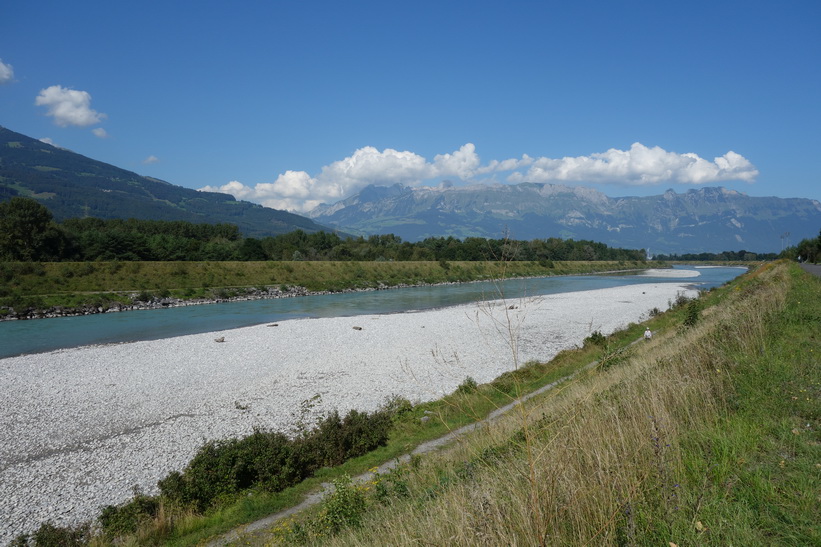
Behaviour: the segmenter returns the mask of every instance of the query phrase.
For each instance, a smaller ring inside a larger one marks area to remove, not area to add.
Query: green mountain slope
[[[238,200],[227,194],[196,191],[144,176],[42,142],[0,126],[0,202],[17,195],[36,199],[51,210],[56,220],[89,216],[106,219],[125,218],[190,221],[196,223],[229,223],[237,225],[246,236],[259,237],[286,233],[299,229],[310,233],[328,229],[302,216]]]

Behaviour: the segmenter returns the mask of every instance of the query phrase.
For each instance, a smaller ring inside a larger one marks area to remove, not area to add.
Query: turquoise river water
[[[630,274],[569,276],[505,280],[501,283],[483,282],[427,286],[396,289],[188,306],[165,309],[98,314],[86,316],[0,322],[0,359],[25,354],[43,352],[78,346],[158,339],[183,335],[216,331],[296,318],[348,316],[393,313],[439,308],[501,298],[514,299],[529,296],[598,289],[652,282],[686,283],[705,289],[722,285],[744,272],[745,268],[723,267],[697,268],[686,266],[675,266],[679,270],[695,270],[699,276],[686,278]]]

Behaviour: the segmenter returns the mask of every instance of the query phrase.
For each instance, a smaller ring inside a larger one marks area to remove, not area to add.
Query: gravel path
[[[181,470],[205,441],[249,434],[255,427],[290,431],[300,417],[300,403],[319,394],[313,415],[335,408],[343,413],[352,408],[371,411],[395,393],[416,402],[434,399],[453,391],[468,375],[481,384],[514,367],[508,325],[513,328],[519,362],[551,359],[558,351],[578,345],[594,330],[608,333],[645,318],[652,308],[666,309],[680,291],[696,294],[683,284],[650,283],[638,285],[400,314],[297,320],[162,340],[80,348],[0,360],[0,546],[47,520],[63,525],[95,518],[103,506],[127,501],[135,487],[155,494],[157,481],[173,470]]]

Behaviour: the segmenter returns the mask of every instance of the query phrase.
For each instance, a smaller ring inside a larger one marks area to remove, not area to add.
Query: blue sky
[[[527,181],[592,186],[611,196],[660,194],[671,187],[679,193],[702,186],[722,186],[757,196],[821,198],[821,2],[514,1],[317,2],[292,0],[263,2],[13,2],[0,8],[0,125],[111,164],[191,188],[221,189],[244,199],[299,212],[349,196],[368,184],[511,183]]]

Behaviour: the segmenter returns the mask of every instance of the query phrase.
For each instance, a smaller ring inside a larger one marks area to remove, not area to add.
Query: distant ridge
[[[555,237],[591,240],[622,248],[649,248],[656,253],[692,253],[743,250],[754,252],[779,252],[785,244],[816,236],[821,228],[821,202],[800,198],[754,197],[720,187],[703,187],[678,194],[671,189],[660,195],[644,197],[609,197],[594,189],[542,183],[523,183],[512,185],[491,185],[420,187],[397,185],[387,187],[369,186],[356,195],[331,205],[321,205],[307,214],[316,221],[363,235],[393,233],[411,242],[431,236],[477,237],[498,238],[506,234],[519,241]]]
[[[0,202],[17,195],[34,198],[47,207],[58,221],[87,216],[106,219],[125,218],[190,221],[196,223],[229,223],[237,225],[244,235],[258,237],[287,233],[299,229],[306,232],[331,231],[308,218],[236,199],[228,194],[198,191],[174,185],[158,179],[147,177],[107,164],[0,127]]]

